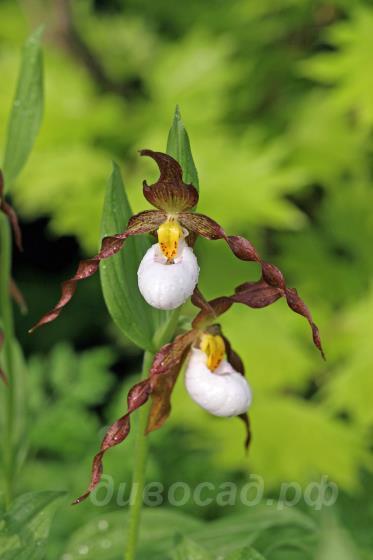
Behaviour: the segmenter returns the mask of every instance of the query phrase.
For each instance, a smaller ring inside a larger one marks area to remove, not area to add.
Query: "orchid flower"
[[[103,468],[102,461],[106,451],[122,442],[128,436],[130,429],[130,417],[132,413],[146,403],[151,396],[152,402],[146,432],[147,434],[162,427],[171,412],[171,395],[183,364],[187,362],[185,377],[186,390],[194,401],[207,411],[217,416],[238,416],[245,422],[246,430],[245,448],[248,448],[251,437],[249,420],[247,410],[251,403],[251,390],[244,376],[244,369],[242,361],[232,349],[230,343],[221,331],[220,325],[213,323],[220,312],[216,313],[214,301],[208,303],[196,287],[192,299],[193,303],[201,308],[193,322],[190,330],[176,337],[172,343],[168,343],[161,348],[155,356],[147,379],[136,384],[130,390],[127,397],[128,407],[127,413],[109,427],[104,437],[99,451],[93,459],[91,482],[86,493],[73,502],[78,504],[89,496],[101,480]]]
[[[177,336],[172,342],[164,345],[155,356],[147,379],[135,384],[130,390],[127,397],[128,409],[126,413],[110,426],[93,461],[91,481],[86,493],[73,502],[78,504],[89,496],[100,481],[103,469],[103,457],[107,450],[123,442],[130,432],[130,415],[152,398],[152,402],[146,432],[147,434],[162,427],[171,413],[171,395],[183,365],[186,364],[185,373],[185,387],[192,400],[208,412],[216,416],[229,417],[236,416],[243,421],[246,429],[245,448],[248,449],[251,439],[250,421],[247,411],[252,401],[252,391],[244,375],[244,364],[225,336],[216,320],[235,303],[240,303],[252,308],[260,308],[271,304],[284,295],[290,307],[296,312],[304,315],[311,324],[315,339],[319,341],[317,328],[314,324],[307,308],[293,289],[287,294],[284,287],[269,286],[263,279],[257,282],[248,282],[237,287],[233,295],[220,297],[207,302],[196,286],[192,298],[192,303],[200,309],[193,321],[190,330]],[[320,350],[321,345],[316,344]]]
[[[193,185],[184,183],[182,179],[182,169],[178,162],[166,154],[145,149],[140,151],[140,155],[152,157],[159,167],[160,175],[155,184],[149,186],[144,180],[143,189],[144,197],[157,209],[144,211],[131,217],[124,232],[108,236],[103,239],[100,252],[91,259],[81,261],[74,276],[63,283],[61,296],[56,306],[42,317],[30,331],[57,318],[64,307],[74,295],[78,282],[91,276],[97,272],[101,260],[109,258],[120,251],[126,239],[131,236],[148,233],[156,234],[158,241],[146,253],[138,269],[138,279],[140,292],[149,304],[160,309],[172,309],[178,307],[191,296],[198,281],[199,268],[192,247],[198,235],[213,240],[223,239],[238,259],[256,262],[261,266],[261,279],[252,290],[252,307],[264,307],[284,296],[290,308],[307,318],[311,326],[315,345],[322,351],[319,333],[308,310],[294,289],[287,288],[282,274],[278,268],[262,260],[250,241],[240,236],[228,236],[222,227],[210,217],[192,211],[197,204],[199,196],[197,191]]]

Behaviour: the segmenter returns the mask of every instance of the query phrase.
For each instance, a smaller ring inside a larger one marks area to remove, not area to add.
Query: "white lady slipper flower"
[[[244,376],[237,372],[228,361],[224,359],[225,347],[223,338],[218,335],[204,334],[199,348],[192,348],[185,375],[185,386],[192,399],[203,408],[212,414],[218,416],[237,416],[246,412],[252,401],[252,395],[251,390]]]
[[[181,305],[191,296],[198,281],[199,271],[197,260],[191,247],[186,244],[185,239],[188,232],[182,228],[175,219],[169,218],[157,229],[158,243],[152,245],[143,257],[138,270],[138,283],[140,292],[149,305],[158,309],[167,310],[175,309]]]
[[[126,439],[131,427],[130,416],[151,398],[152,402],[146,432],[161,428],[171,412],[171,395],[184,361],[188,359],[185,381],[187,390],[194,401],[211,413],[218,416],[237,416],[245,425],[245,449],[249,448],[251,437],[250,421],[247,411],[252,399],[251,390],[244,377],[244,365],[225,337],[221,335],[220,325],[215,321],[234,304],[239,303],[255,309],[268,306],[284,297],[290,309],[306,318],[312,330],[313,342],[324,356],[318,329],[309,310],[294,288],[287,287],[283,274],[277,267],[264,261],[249,240],[237,235],[228,235],[218,223],[208,216],[195,212],[199,197],[198,190],[191,184],[184,183],[182,167],[170,155],[146,149],[140,151],[140,155],[150,157],[157,163],[160,173],[158,180],[152,186],[143,181],[143,195],[154,208],[131,216],[124,231],[104,236],[98,254],[80,262],[74,275],[62,283],[60,298],[54,307],[42,316],[30,331],[55,320],[74,295],[78,283],[94,275],[98,270],[101,262],[112,257],[120,251],[128,238],[144,234],[158,234],[158,242],[149,249],[139,266],[138,280],[141,293],[149,304],[160,309],[172,309],[178,307],[193,293],[192,302],[200,311],[192,322],[191,329],[175,337],[173,341],[165,343],[155,356],[147,378],[134,385],[127,395],[128,411],[109,427],[93,460],[90,483],[85,493],[73,503],[79,503],[88,497],[100,482],[103,470],[103,458],[106,452]],[[210,240],[224,240],[237,259],[260,264],[261,278],[255,282],[247,282],[236,287],[234,294],[206,301],[197,286],[199,268],[192,249],[185,242],[185,236],[193,233],[193,241],[198,235]],[[6,200],[2,200],[0,207],[12,220],[13,215]],[[3,179],[0,170],[0,200],[3,186]],[[19,232],[15,226],[16,237]]]
[[[199,270],[192,249],[185,245],[184,239],[186,232],[212,240],[223,239],[239,260],[256,262],[260,265],[262,273],[260,280],[256,282],[247,282],[238,287],[234,295],[214,301],[219,311],[212,314],[216,317],[225,311],[234,303],[241,303],[253,308],[266,307],[284,296],[289,307],[295,312],[305,317],[311,326],[314,343],[324,357],[319,331],[307,307],[295,289],[287,287],[281,271],[275,266],[263,260],[250,241],[240,236],[228,235],[220,225],[209,217],[194,211],[199,199],[198,192],[194,185],[183,183],[183,169],[176,160],[167,154],[146,149],[140,151],[140,155],[150,157],[157,163],[160,173],[158,180],[152,186],[143,181],[143,195],[154,206],[156,210],[146,210],[130,217],[125,231],[105,236],[102,240],[100,251],[94,256],[80,262],[74,275],[62,283],[60,298],[55,306],[42,316],[29,332],[33,332],[37,328],[56,319],[75,294],[77,283],[90,277],[98,271],[101,261],[110,258],[121,250],[126,240],[132,236],[158,232],[159,244],[150,249],[141,263],[138,272],[138,278],[140,290],[147,302],[161,309],[173,309],[184,303],[191,294],[197,282]],[[0,196],[3,185],[2,177],[0,173]]]

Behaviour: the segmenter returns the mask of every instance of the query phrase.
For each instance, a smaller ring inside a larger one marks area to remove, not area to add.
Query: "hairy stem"
[[[130,516],[128,534],[124,559],[127,560],[134,560],[135,558],[138,539],[140,521],[143,498],[143,493],[145,481],[146,468],[148,453],[148,442],[145,433],[148,418],[150,403],[148,403],[139,409],[136,415],[136,423],[134,462],[132,483]],[[154,357],[153,353],[146,351],[144,356],[141,380],[146,379],[148,375]]]
[[[4,449],[4,466],[5,498],[6,505],[9,506],[12,499],[14,475],[13,422],[14,382],[13,361],[13,343],[14,333],[12,304],[10,294],[12,243],[9,221],[5,215],[0,214],[0,309],[2,324],[4,335],[3,362],[4,370],[8,378],[8,387],[3,389],[6,391],[5,403],[6,402],[5,420]]]

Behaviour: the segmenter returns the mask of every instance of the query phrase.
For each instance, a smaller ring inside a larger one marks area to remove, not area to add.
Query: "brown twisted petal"
[[[178,219],[181,225],[183,225],[187,230],[195,232],[198,234],[211,240],[224,239],[226,235],[222,227],[216,222],[207,216],[199,213],[182,212],[178,215]]]
[[[155,210],[147,210],[139,213],[133,216],[129,219],[127,228],[131,230],[131,234],[139,234],[151,232],[156,231],[161,224],[166,220],[166,215],[163,211]],[[144,231],[144,227],[146,227],[148,231]]]
[[[145,180],[143,183],[143,193],[146,199],[154,206],[169,213],[178,213],[193,208],[197,204],[199,196],[197,191],[192,184],[185,184],[182,179],[182,168],[176,160],[167,154],[146,149],[140,151],[141,156],[148,156],[155,160],[158,165],[160,172],[160,176],[157,182],[152,185],[148,186]]]
[[[324,360],[326,359],[322,347],[320,335],[318,328],[313,321],[312,316],[309,310],[303,301],[298,295],[296,289],[292,288],[286,288],[285,293],[286,300],[288,305],[294,312],[299,314],[305,317],[308,321],[311,327],[313,335],[313,339],[314,343],[319,349],[321,353]]]
[[[178,215],[179,221],[185,228],[211,240],[224,239],[232,251],[240,260],[257,262],[261,266],[262,276],[258,282],[244,284],[238,288],[233,296],[218,298],[209,303],[214,309],[216,317],[227,310],[235,302],[242,303],[254,308],[260,308],[270,305],[282,297],[286,298],[288,306],[295,312],[306,318],[312,329],[313,342],[325,360],[325,356],[322,347],[319,331],[307,307],[297,293],[295,289],[287,287],[282,273],[275,265],[263,261],[250,241],[240,236],[227,236],[222,227],[216,222],[205,215],[185,212]],[[194,327],[200,327],[204,322],[215,318],[205,310],[201,310],[193,322]]]
[[[241,375],[245,376],[245,372],[244,365],[241,358],[240,357],[233,349],[229,340],[223,335],[222,336],[224,340],[227,358],[227,360],[237,372],[241,373]]]
[[[243,376],[245,376],[245,372],[244,365],[240,357],[233,349],[231,345],[229,340],[222,334],[224,341],[226,350],[227,360],[237,372],[238,372]],[[251,428],[248,413],[244,413],[238,416],[244,423],[246,434],[244,444],[245,450],[248,451],[252,438]]]
[[[236,293],[231,298],[233,302],[245,304],[252,308],[262,308],[272,304],[280,298],[284,296],[284,292],[281,288],[270,286],[263,278],[257,282],[247,283],[242,285],[236,289]]]
[[[162,427],[169,416],[171,409],[171,395],[175,384],[184,361],[190,348],[198,334],[196,331],[192,330],[175,338],[174,342],[164,345],[156,355],[153,362],[150,372],[151,394],[152,403],[146,433],[151,432]]]
[[[247,452],[249,448],[252,440],[252,435],[250,419],[248,413],[244,413],[238,416],[244,423],[246,431],[246,436],[244,444],[245,449]]]
[[[21,252],[23,250],[22,241],[22,235],[18,220],[17,214],[10,204],[5,200],[4,191],[4,177],[2,172],[0,169],[0,209],[8,218],[12,228],[16,245]]]
[[[170,409],[170,397],[179,372],[186,354],[196,335],[195,331],[190,331],[177,337],[173,343],[166,344],[155,356],[148,378],[132,387],[127,397],[128,407],[128,412],[109,427],[101,444],[100,450],[93,459],[91,479],[90,485],[85,493],[73,502],[73,506],[85,500],[100,482],[103,470],[102,461],[107,450],[121,443],[128,435],[130,431],[130,417],[131,413],[146,403],[151,394],[153,401],[149,417],[149,421],[146,432],[147,433],[161,427],[169,415]]]
[[[74,276],[62,283],[61,290],[61,296],[55,307],[47,313],[30,329],[30,333],[34,332],[37,328],[56,319],[60,315],[61,311],[72,298],[76,290],[77,284],[80,281],[90,277],[97,272],[101,260],[109,258],[121,250],[126,239],[131,236],[139,234],[148,233],[154,231],[157,227],[163,221],[165,216],[162,212],[156,211],[148,211],[136,215],[131,218],[126,232],[105,237],[102,241],[100,252],[93,258],[81,261]]]
[[[214,314],[214,311],[210,304],[204,297],[197,285],[192,295],[191,300],[194,305],[209,314]]]
[[[229,296],[222,296],[208,302],[209,307],[205,306],[201,310],[194,319],[192,323],[192,327],[196,329],[203,329],[207,327],[216,319],[221,315],[227,311],[234,303]],[[192,297],[192,301],[196,306],[196,301]]]
[[[13,278],[11,278],[10,283],[10,292],[12,297],[17,304],[22,314],[27,314],[28,310],[28,307],[25,299],[22,292],[21,291],[17,285]]]
[[[306,318],[311,327],[314,344],[319,350],[323,358],[325,358],[318,328],[313,321],[312,316],[307,306],[299,296],[296,289],[286,287],[282,274],[276,267],[267,263],[262,263],[263,274],[266,274],[267,281],[263,278],[256,283],[249,283],[243,284],[236,289],[236,294],[230,297],[234,302],[242,303],[251,307],[258,308],[267,306],[273,303],[284,296],[288,305],[294,312]],[[275,287],[277,281],[278,287]]]
[[[93,459],[91,479],[90,485],[85,493],[74,501],[72,505],[77,505],[87,498],[90,494],[100,482],[103,470],[103,457],[107,450],[121,443],[128,435],[130,431],[130,416],[133,412],[144,404],[148,400],[150,392],[150,381],[147,379],[135,385],[130,391],[127,398],[128,406],[128,410],[126,414],[120,418],[110,426],[105,435],[101,444],[100,450]]]

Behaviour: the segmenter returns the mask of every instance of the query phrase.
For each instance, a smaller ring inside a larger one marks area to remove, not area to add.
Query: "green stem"
[[[11,274],[12,244],[11,232],[9,222],[6,216],[2,214],[0,216],[0,309],[2,321],[2,327],[4,334],[4,343],[3,356],[4,370],[8,378],[8,384],[6,399],[6,411],[4,445],[5,495],[6,506],[9,506],[12,499],[14,475],[13,461],[14,457],[13,442],[13,413],[14,391],[13,358],[13,340],[14,336],[13,311],[9,288],[10,284]]]
[[[166,320],[162,326],[156,334],[154,338],[154,346],[157,350],[171,339],[175,332],[179,318],[181,309],[180,307],[171,312],[167,322]]]
[[[131,504],[128,534],[124,559],[127,560],[135,560],[138,538],[145,481],[146,468],[148,453],[148,441],[145,436],[145,432],[149,413],[150,403],[147,403],[137,411],[136,416],[137,425],[136,426],[134,460],[131,499]],[[151,352],[145,351],[141,379],[147,379],[154,356]]]

